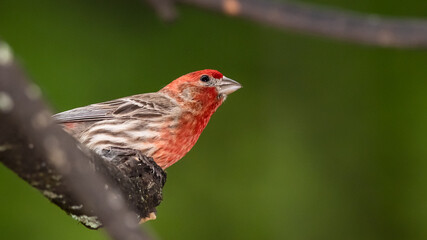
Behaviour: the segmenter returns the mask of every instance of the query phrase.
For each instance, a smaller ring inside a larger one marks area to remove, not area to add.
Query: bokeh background
[[[137,0],[39,0],[0,0],[0,36],[10,44],[29,75],[39,86],[54,110],[59,111],[133,94],[156,91],[180,75],[199,69],[213,68],[242,83],[244,88],[231,95],[214,116],[193,150],[181,161],[168,169],[168,178],[164,191],[164,200],[158,208],[158,219],[145,225],[145,229],[160,239],[296,239],[300,240],[327,239],[415,239],[427,239],[427,52],[422,50],[396,50],[357,45],[284,31],[247,21],[186,6],[177,6],[181,17],[171,25],[161,21],[149,7]],[[107,239],[105,233],[84,228],[10,171],[0,164],[0,239],[64,240]],[[311,2],[363,12],[371,12],[391,16],[427,17],[427,2],[416,0],[397,1],[387,0],[316,0]]]

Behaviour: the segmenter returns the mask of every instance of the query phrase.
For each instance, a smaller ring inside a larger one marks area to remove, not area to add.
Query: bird
[[[226,99],[228,95],[241,88],[241,84],[225,76],[217,70],[207,69],[186,74],[174,80],[157,92],[139,94],[77,108],[53,115],[54,120],[63,126],[64,130],[68,132],[84,145],[98,153],[111,147],[132,149],[140,151],[144,155],[151,158],[164,170],[183,158],[196,143],[209,121],[212,115]]]

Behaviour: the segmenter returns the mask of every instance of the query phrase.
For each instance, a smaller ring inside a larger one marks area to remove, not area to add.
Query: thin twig
[[[279,2],[267,0],[174,0],[177,2],[219,12],[252,20],[258,23],[272,25],[287,30],[294,30],[299,32],[317,35],[356,43],[360,43],[378,46],[401,48],[427,48],[427,20],[419,19],[397,18],[388,18],[372,14],[362,14],[346,11],[338,10],[334,10],[308,4],[294,3],[285,1]]]

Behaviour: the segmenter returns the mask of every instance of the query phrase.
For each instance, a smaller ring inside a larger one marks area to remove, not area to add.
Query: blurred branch
[[[140,230],[137,222],[142,218],[150,216],[162,199],[161,192],[165,179],[164,172],[150,159],[143,156],[137,152],[122,150],[110,149],[104,150],[104,155],[109,161],[79,145],[75,139],[66,133],[51,120],[51,114],[42,100],[38,88],[29,82],[18,65],[13,60],[12,54],[8,46],[0,40],[0,161],[26,181],[38,189],[48,198],[72,216],[90,228],[97,228],[103,224],[110,235],[113,239],[127,240],[148,239]]]
[[[146,1],[156,12],[162,20],[170,22],[171,21],[175,20],[177,17],[177,12],[173,5],[172,0],[146,0]]]
[[[284,29],[288,29],[311,34],[358,43],[387,47],[406,48],[423,48],[427,47],[427,20],[420,19],[392,18],[381,17],[377,15],[369,14],[360,14],[346,11],[324,8],[308,4],[285,2],[276,2],[265,0],[174,0],[177,2],[195,6],[219,12],[252,20],[258,23],[272,25]]]

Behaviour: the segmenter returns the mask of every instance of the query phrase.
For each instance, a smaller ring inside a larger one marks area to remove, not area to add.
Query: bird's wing
[[[73,109],[53,115],[53,118],[59,123],[85,122],[90,121],[98,121],[116,118],[144,118],[159,117],[169,113],[177,106],[176,102],[163,94],[159,93],[150,93],[146,94],[142,94],[118,99],[101,103],[99,103]]]

